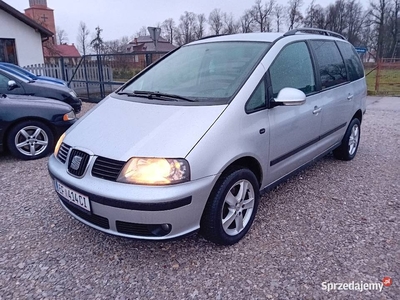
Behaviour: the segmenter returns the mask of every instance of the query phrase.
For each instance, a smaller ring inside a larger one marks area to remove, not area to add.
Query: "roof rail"
[[[316,28],[297,28],[286,32],[284,35],[285,36],[289,36],[294,35],[298,32],[302,32],[306,33],[317,34],[339,38],[345,40],[347,39],[342,35],[332,31]]]

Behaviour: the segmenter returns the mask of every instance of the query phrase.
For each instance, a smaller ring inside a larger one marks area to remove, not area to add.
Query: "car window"
[[[298,89],[302,91],[306,94],[316,91],[314,71],[309,51],[305,42],[297,42],[287,46],[279,53],[269,70],[272,85],[273,95],[276,98],[280,90],[286,87],[290,87]]]
[[[246,104],[245,109],[247,113],[249,113],[260,110],[261,109],[266,107],[266,95],[265,82],[263,79],[258,85],[254,91],[252,95]]]
[[[357,53],[352,45],[348,43],[342,42],[337,42],[337,44],[342,55],[345,61],[345,62],[349,76],[350,81],[358,80],[359,79],[363,77],[364,77],[364,70],[360,59]]]
[[[327,88],[343,83],[347,81],[347,74],[343,59],[334,41],[324,41],[321,40],[317,41],[311,41],[311,44],[316,56],[316,59],[318,63],[320,76],[321,80],[322,89]]]
[[[5,76],[1,74],[0,75],[0,88],[2,89],[6,89],[8,88],[8,84],[9,78],[8,78]]]

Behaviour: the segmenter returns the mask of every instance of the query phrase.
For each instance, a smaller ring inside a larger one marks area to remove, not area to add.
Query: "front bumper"
[[[89,197],[91,209],[91,213],[84,212],[59,195],[60,201],[63,207],[74,217],[87,225],[104,232],[114,235],[138,239],[159,240],[171,239],[186,235],[199,229],[201,216],[217,176],[211,176],[185,183],[169,186],[150,186],[134,185],[115,182],[93,177],[90,171],[95,159],[90,159],[86,175],[80,179],[67,174],[67,165],[62,163],[52,155],[49,160],[48,166],[51,177],[77,192]],[[164,230],[166,225],[170,226],[169,230]]]

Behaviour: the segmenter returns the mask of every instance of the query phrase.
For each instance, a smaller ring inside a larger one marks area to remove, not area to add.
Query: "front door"
[[[281,178],[314,158],[319,152],[319,140],[321,121],[320,107],[315,78],[314,70],[308,46],[304,41],[289,44],[282,49],[275,60],[271,65],[268,72],[270,77],[271,86],[270,90],[274,98],[276,98],[280,90],[286,87],[290,87],[298,89],[304,92],[307,96],[304,104],[297,106],[276,106],[269,109],[270,132],[268,178],[268,184],[269,184]]]

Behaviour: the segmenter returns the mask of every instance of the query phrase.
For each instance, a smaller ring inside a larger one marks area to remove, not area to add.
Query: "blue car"
[[[12,63],[0,62],[0,69],[2,69],[11,73],[15,75],[23,75],[31,80],[62,85],[67,86],[67,83],[63,80],[56,78],[45,76],[40,75],[36,75],[21,67]]]

